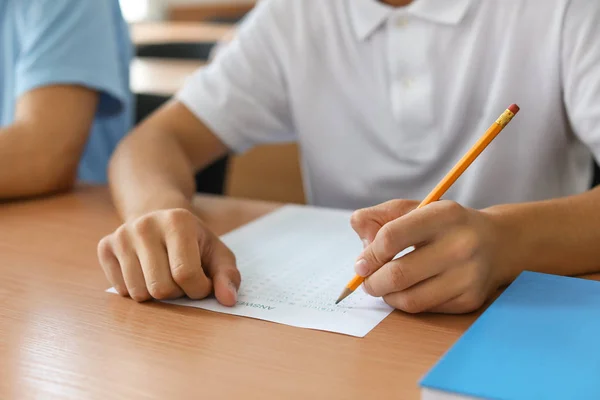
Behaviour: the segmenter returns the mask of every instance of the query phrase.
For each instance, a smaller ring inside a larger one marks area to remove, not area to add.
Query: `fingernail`
[[[238,296],[238,291],[236,285],[232,282],[230,280],[229,285],[229,287],[231,292],[233,295],[235,301],[237,302]]]
[[[363,277],[365,277],[368,275],[369,271],[367,263],[368,262],[364,259],[359,259],[355,265],[355,272],[359,275]]]
[[[363,247],[364,248],[368,247],[370,243],[368,239],[362,239]]]

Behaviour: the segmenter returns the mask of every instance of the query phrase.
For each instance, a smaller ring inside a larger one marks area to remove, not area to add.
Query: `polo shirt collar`
[[[350,8],[350,18],[356,34],[359,40],[364,40],[374,32],[394,11],[394,7],[387,5],[376,0],[346,0]]]
[[[366,39],[386,21],[394,12],[400,8],[393,7],[376,0],[347,0],[350,8],[350,18],[357,37],[361,41]],[[467,11],[470,4],[471,0],[416,0],[408,6],[402,9],[408,14],[436,23],[451,25],[457,25],[463,18]]]

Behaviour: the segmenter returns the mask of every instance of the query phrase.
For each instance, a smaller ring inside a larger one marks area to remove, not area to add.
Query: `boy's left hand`
[[[382,298],[391,306],[410,313],[429,312],[452,313],[466,313],[478,309],[503,283],[501,258],[506,252],[500,228],[487,212],[465,208],[451,201],[439,201],[417,210],[418,202],[403,200],[394,200],[374,207],[356,211],[352,218],[352,226],[366,245],[354,268],[358,275],[365,276],[364,289],[370,295]],[[415,250],[394,261],[396,255],[410,246],[415,246]]]

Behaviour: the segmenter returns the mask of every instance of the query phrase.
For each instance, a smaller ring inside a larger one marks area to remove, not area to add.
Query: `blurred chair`
[[[244,18],[246,14],[241,14],[243,15],[235,16],[229,16],[216,17],[208,19],[207,22],[219,23],[228,24],[238,24]]]
[[[209,60],[211,52],[215,45],[215,43],[203,42],[198,43],[166,43],[148,44],[137,46],[136,51],[136,55],[139,57],[147,57],[170,58],[182,59]]]
[[[594,165],[594,172],[593,177],[592,188],[597,186],[600,185],[600,166],[599,164],[595,162]]]
[[[208,60],[212,49],[215,43],[172,43],[167,44],[155,44],[138,46],[135,53],[140,57],[148,57],[167,58]],[[229,156],[225,156],[198,173],[195,177],[197,192],[222,195],[220,194],[224,194],[225,182],[229,160]],[[145,94],[136,94],[136,125],[169,100],[169,97]]]

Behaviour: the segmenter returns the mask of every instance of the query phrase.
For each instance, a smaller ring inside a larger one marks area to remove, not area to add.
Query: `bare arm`
[[[150,212],[162,209],[183,208],[190,210],[191,206],[190,202],[195,190],[194,173],[219,158],[227,152],[227,147],[199,120],[180,102],[170,102],[141,124],[120,144],[111,161],[109,171],[110,186],[116,206],[124,220],[134,219]]]
[[[579,275],[600,271],[600,198],[600,186],[583,194],[554,200],[532,203],[497,206],[486,211],[498,225],[502,240],[499,247],[503,249],[501,257],[505,258],[502,283],[506,284],[513,280],[522,270],[529,270],[564,275]]]
[[[7,199],[40,195],[67,190],[72,187],[76,179],[78,164],[90,131],[98,102],[97,92],[76,86],[49,86],[28,92],[19,99],[16,107],[14,124],[0,129],[0,198]]]

